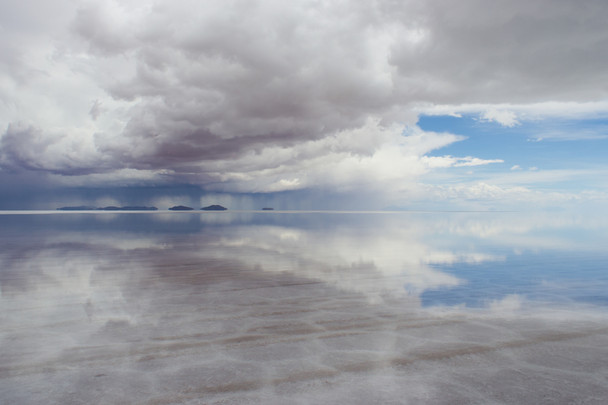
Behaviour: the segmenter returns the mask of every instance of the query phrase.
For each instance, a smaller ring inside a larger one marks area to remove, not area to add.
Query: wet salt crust
[[[90,403],[195,404],[231,403],[480,404],[604,403],[608,395],[608,320],[605,314],[606,226],[576,215],[528,216],[521,214],[290,214],[273,212],[221,214],[126,214],[0,215],[2,250],[0,254],[0,403]]]

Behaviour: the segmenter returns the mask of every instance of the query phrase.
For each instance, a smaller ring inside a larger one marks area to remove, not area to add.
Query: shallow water
[[[608,222],[603,216],[586,216],[579,213],[284,213],[280,212],[130,213],[50,213],[0,214],[0,403],[131,403],[154,404],[177,403],[383,403],[481,404],[604,403],[608,395]]]

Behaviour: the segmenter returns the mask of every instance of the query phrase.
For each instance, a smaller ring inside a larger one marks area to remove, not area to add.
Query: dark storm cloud
[[[269,3],[228,2],[232,6],[203,7],[196,4],[154,8],[135,29],[125,26],[126,32],[119,34],[114,30],[104,36],[104,30],[79,29],[78,33],[90,44],[90,48],[104,55],[111,51],[121,55],[132,44],[133,75],[104,83],[106,90],[115,98],[126,101],[137,100],[136,115],[149,117],[148,124],[136,117],[131,119],[124,135],[141,141],[142,132],[154,135],[147,140],[156,144],[154,150],[164,149],[170,143],[174,148],[201,149],[200,159],[208,159],[209,144],[219,146],[218,153],[223,156],[224,139],[228,139],[237,152],[265,137],[273,144],[320,138],[335,131],[361,126],[370,115],[384,113],[393,106],[390,83],[378,81],[372,65],[377,62],[371,55],[374,51],[373,33],[366,32],[362,12],[355,7],[334,7],[327,16],[320,10]]]
[[[2,28],[6,35],[0,46],[9,50],[1,56],[4,85],[0,89],[4,104],[1,123],[7,128],[0,144],[0,166],[6,170],[37,170],[62,175],[105,174],[117,169],[117,180],[126,173],[147,172],[203,185],[241,182],[232,188],[239,191],[270,191],[311,186],[316,180],[336,185],[353,181],[354,173],[389,173],[393,166],[403,175],[422,172],[424,168],[412,156],[432,150],[425,147],[404,149],[393,125],[415,124],[419,105],[478,103],[531,103],[547,101],[594,101],[608,95],[608,31],[605,27],[608,3],[601,1],[534,0],[530,1],[335,1],[184,1],[168,2],[125,1],[58,3],[55,13],[60,16],[51,23],[14,0],[3,4]],[[421,144],[440,146],[450,143],[430,136],[430,140],[419,137]],[[337,172],[328,177],[320,175],[330,162]],[[10,23],[10,15],[18,17],[20,24]],[[33,79],[32,71],[40,71],[40,78]],[[410,158],[408,167],[400,163]]]
[[[68,175],[81,175],[110,170],[99,161],[92,161],[86,156],[70,149],[68,145],[71,141],[65,136],[44,133],[41,129],[30,126],[16,125],[10,124],[0,142],[0,163],[5,170],[16,170],[23,169],[33,171],[45,171],[53,174]]]
[[[608,4],[600,0],[581,3],[566,0],[500,1],[489,2],[473,0],[458,3],[457,7],[448,1],[426,2],[425,25],[428,29],[430,45],[415,57],[408,46],[397,45],[391,59],[399,70],[398,77],[428,77],[435,85],[435,92],[428,88],[423,93],[432,103],[527,103],[551,100],[578,101],[604,99],[607,93],[608,65],[608,32],[605,28],[605,19],[608,14]]]

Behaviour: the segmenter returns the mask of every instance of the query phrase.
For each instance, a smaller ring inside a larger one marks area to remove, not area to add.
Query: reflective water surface
[[[166,404],[261,403],[504,404],[576,403],[605,404],[608,393],[608,220],[603,216],[574,213],[316,213],[249,212],[53,213],[0,215],[0,403],[38,404],[117,403]]]

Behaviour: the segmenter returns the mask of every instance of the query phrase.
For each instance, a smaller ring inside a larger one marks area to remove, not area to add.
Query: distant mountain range
[[[65,206],[56,209],[62,211],[157,211],[159,208],[152,206],[151,207],[145,206],[121,206],[123,207],[115,206],[97,207],[91,206]],[[212,205],[201,208],[201,210],[212,211],[224,211],[228,209],[220,205]],[[187,206],[180,205],[171,207],[167,210],[174,211],[190,211],[195,209]]]
[[[115,206],[97,207],[89,206],[67,206],[63,207],[57,208],[57,210],[66,211],[88,211],[92,210],[109,211],[155,211],[159,209],[153,206],[149,207],[145,206],[123,206],[121,207]]]
[[[220,205],[211,205],[209,206],[208,206],[201,208],[201,210],[212,211],[223,211],[228,209]]]
[[[175,211],[190,211],[194,209],[191,207],[180,205],[176,206],[175,206],[168,208],[168,210]]]
[[[211,205],[201,208],[201,210],[210,211],[223,211],[228,209],[220,205]],[[192,209],[194,208],[186,206],[181,205],[177,206],[170,207],[169,210],[174,211],[187,211],[194,210]]]

